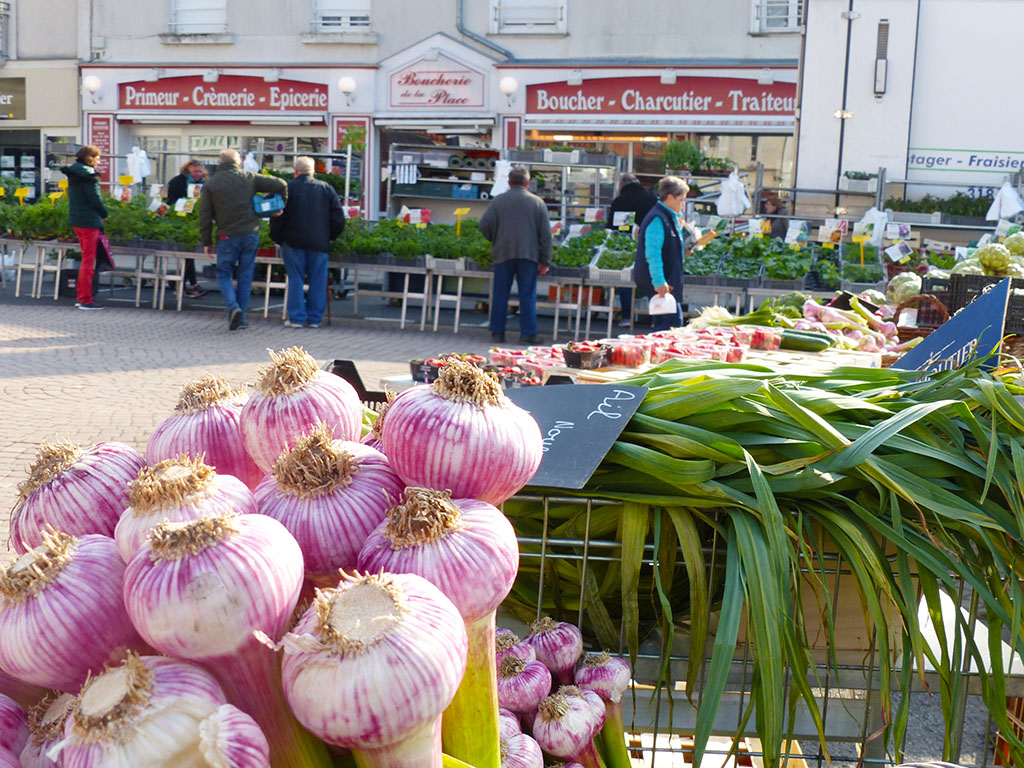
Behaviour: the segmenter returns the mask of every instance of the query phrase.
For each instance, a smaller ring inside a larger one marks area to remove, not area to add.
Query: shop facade
[[[48,167],[57,163],[61,146],[72,146],[78,135],[78,81],[76,67],[70,63],[30,63],[25,66],[11,61],[0,73],[0,178],[7,194],[19,188],[28,190],[26,200],[30,202],[39,199],[45,192],[48,181],[55,183],[60,173]]]

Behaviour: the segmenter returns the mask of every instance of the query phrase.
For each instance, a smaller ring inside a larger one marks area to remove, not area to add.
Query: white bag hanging
[[[1024,201],[1007,180],[996,194],[993,201],[986,214],[986,220],[995,221],[1002,219],[1008,219],[1024,210]]]
[[[508,180],[509,174],[512,168],[512,162],[505,160],[497,160],[495,166],[493,184],[490,191],[490,195],[492,198],[508,190],[509,188]]]
[[[255,173],[259,173],[260,169],[259,165],[254,156],[254,152],[248,152],[246,155],[242,165],[243,170]]]
[[[865,224],[873,224],[872,234],[869,243],[877,248],[881,247],[888,219],[887,214],[872,206],[862,217],[861,222]]]
[[[721,186],[722,192],[716,202],[716,210],[719,216],[738,216],[751,206],[751,202],[746,192],[744,184],[740,180],[737,172],[733,170]]]

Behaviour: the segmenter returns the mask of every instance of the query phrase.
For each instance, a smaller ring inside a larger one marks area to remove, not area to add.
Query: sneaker
[[[538,335],[533,335],[529,336],[520,336],[520,343],[526,345],[537,345],[542,343],[542,338]]]
[[[243,318],[240,322],[238,326],[239,329],[245,329],[249,328],[249,324],[247,320]]]
[[[491,337],[492,335],[492,341],[500,343],[504,343],[506,340],[506,334],[503,332],[492,332]]]
[[[322,323],[308,323],[305,327],[312,329],[315,329],[320,328],[321,324]]]
[[[202,296],[206,294],[206,291],[202,290],[197,286],[189,286],[184,289],[184,295],[189,298],[197,298]]]
[[[625,327],[627,328],[631,326],[631,323],[629,319],[623,319],[618,322],[617,326],[621,328],[621,327]]]
[[[241,310],[237,307],[234,307],[229,310],[229,330],[233,331],[238,329],[244,320]]]
[[[283,324],[285,327],[292,328],[302,328],[305,326],[300,323],[295,323],[290,320],[285,320]]]
[[[94,301],[86,303],[76,303],[76,308],[83,310],[102,310],[106,308],[99,304]]]

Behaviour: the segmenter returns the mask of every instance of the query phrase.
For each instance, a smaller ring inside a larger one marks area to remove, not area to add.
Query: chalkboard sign
[[[974,359],[986,357],[1001,343],[1011,284],[1010,279],[1005,279],[977,297],[974,301],[928,335],[923,341],[894,363],[893,367],[907,370],[938,371],[955,369]]]
[[[540,467],[527,485],[545,487],[579,489],[584,486],[606,455],[640,405],[649,388],[641,386],[613,385],[583,385],[579,386],[513,388],[505,393],[515,404],[530,412],[539,424],[544,442],[544,452]]]

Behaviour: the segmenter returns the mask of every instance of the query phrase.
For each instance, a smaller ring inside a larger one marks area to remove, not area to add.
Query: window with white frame
[[[198,34],[222,34],[226,32],[227,26],[227,0],[171,0],[171,32],[181,35]]]
[[[752,0],[752,11],[751,32],[756,34],[799,32],[802,22],[803,0]]]
[[[371,27],[371,6],[372,0],[313,0],[313,27],[315,32],[324,33],[337,33],[359,31],[368,31]]]
[[[565,34],[567,29],[566,20],[566,0],[491,0],[491,34]]]

